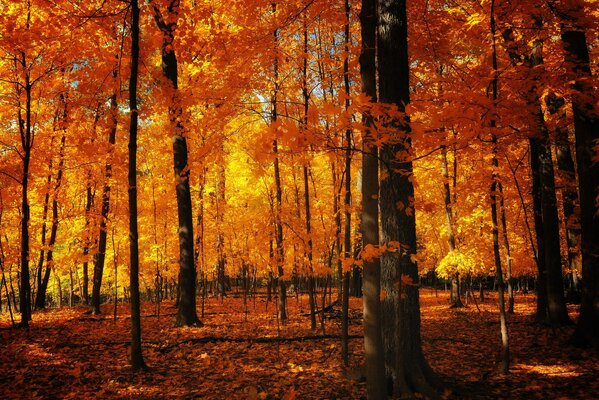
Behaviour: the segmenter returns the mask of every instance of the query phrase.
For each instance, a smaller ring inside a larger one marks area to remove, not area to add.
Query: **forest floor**
[[[352,367],[346,370],[341,367],[340,320],[337,309],[325,314],[325,338],[320,325],[317,331],[311,331],[306,297],[299,303],[294,296],[289,299],[289,319],[284,325],[277,321],[274,305],[260,298],[248,302],[246,314],[242,298],[228,297],[223,302],[215,298],[207,299],[203,328],[177,328],[173,326],[174,310],[172,302],[163,302],[158,316],[155,304],[143,303],[142,320],[144,356],[150,370],[137,374],[131,374],[128,359],[129,327],[128,305],[119,305],[117,320],[112,319],[112,305],[106,304],[103,316],[86,315],[84,307],[53,309],[35,313],[30,329],[11,329],[8,315],[0,315],[0,399],[51,398],[150,398],[255,399],[359,399],[365,397],[365,385],[361,380],[358,366],[362,361],[361,299],[351,299],[351,324],[350,355]],[[515,315],[509,316],[510,346],[512,353],[511,373],[505,377],[498,372],[499,329],[496,297],[491,294],[484,303],[472,304],[463,309],[450,310],[447,305],[447,293],[423,289],[421,295],[423,347],[431,366],[445,378],[451,391],[446,391],[446,397],[461,399],[599,399],[599,356],[595,352],[570,346],[567,341],[574,328],[569,327],[555,330],[533,323],[534,299],[533,295],[517,295]],[[576,317],[576,307],[571,307],[571,316]]]

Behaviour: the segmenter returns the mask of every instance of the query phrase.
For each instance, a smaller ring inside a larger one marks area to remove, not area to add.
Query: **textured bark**
[[[381,258],[381,286],[386,295],[382,302],[382,332],[387,368],[393,380],[394,392],[399,395],[412,395],[416,393],[431,397],[437,397],[436,387],[440,383],[424,359],[420,333],[420,316],[417,266],[413,259],[416,252],[416,236],[414,206],[414,189],[412,181],[411,143],[409,118],[403,114],[409,101],[409,62],[408,57],[406,1],[382,0],[379,4],[378,33],[378,61],[380,102],[397,106],[399,112],[388,127],[394,131],[392,139],[383,145],[380,152],[381,172],[385,178],[381,180],[379,201],[381,216],[381,243],[396,247],[398,251],[386,251]]]
[[[138,111],[137,106],[137,87],[139,60],[139,22],[140,12],[137,0],[130,0],[131,10],[131,71],[129,83],[129,95],[130,121],[128,151],[128,183],[129,227],[130,251],[130,284],[131,306],[131,365],[134,372],[146,368],[142,353],[141,336],[140,302],[139,281],[139,258],[138,235],[137,194],[137,154]]]
[[[167,17],[163,18],[157,5],[154,5],[155,20],[163,35],[162,46],[162,72],[167,82],[167,92],[170,96],[168,110],[170,128],[173,140],[173,157],[178,215],[179,257],[179,295],[177,303],[177,310],[176,324],[180,326],[202,325],[196,313],[196,282],[197,274],[194,259],[194,246],[193,223],[190,184],[190,171],[188,163],[188,150],[183,121],[183,110],[180,102],[178,88],[178,66],[174,46],[174,39],[180,2],[176,0],[171,0],[167,7]]]
[[[387,390],[385,382],[384,352],[381,331],[380,286],[380,260],[378,257],[371,260],[363,260],[363,309],[364,345],[367,395],[369,400],[377,400],[386,399]],[[372,136],[370,132],[371,118],[367,114],[363,116],[364,122],[361,189],[362,193],[362,209],[361,224],[363,249],[369,246],[379,246],[379,221],[378,198],[379,191],[378,164],[378,148],[372,144]],[[362,46],[359,60],[362,85],[361,91],[375,101],[377,100],[376,85],[376,0],[363,0],[360,15]]]
[[[561,11],[561,37],[570,81],[573,81],[572,103],[575,133],[577,170],[578,174],[581,217],[582,293],[580,315],[573,340],[582,344],[590,344],[599,349],[599,206],[596,201],[597,189],[599,182],[599,163],[593,161],[597,154],[597,142],[599,138],[599,118],[595,107],[597,95],[592,83],[589,53],[585,29],[580,24],[578,18],[583,11],[581,4],[572,1],[572,9]]]

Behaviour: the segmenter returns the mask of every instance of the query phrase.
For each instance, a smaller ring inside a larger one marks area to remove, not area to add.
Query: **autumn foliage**
[[[363,267],[376,268],[377,296],[364,299],[382,305],[382,335],[392,396],[528,398],[599,396],[596,385],[583,386],[598,372],[596,353],[569,344],[599,347],[599,215],[598,96],[599,2],[595,0],[508,1],[302,0],[155,0],[138,2],[117,0],[0,0],[0,313],[2,333],[0,397],[279,398],[373,398],[371,382],[364,386],[363,349],[362,304]],[[141,301],[142,345],[150,370],[133,376],[126,369],[129,319],[125,304]],[[400,378],[388,347],[408,331],[424,376]],[[370,5],[379,12],[371,18],[375,48],[363,47],[369,16],[359,12]],[[378,182],[367,213],[364,180]],[[377,167],[365,176],[362,163],[369,155]],[[495,357],[502,353],[503,370],[512,376],[499,375]],[[139,278],[140,296],[130,287]],[[424,358],[418,355],[421,331]]]

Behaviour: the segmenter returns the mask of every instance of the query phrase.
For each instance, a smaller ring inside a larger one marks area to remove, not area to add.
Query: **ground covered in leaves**
[[[274,305],[263,298],[251,299],[245,307],[242,298],[229,297],[222,301],[213,297],[207,300],[203,327],[177,328],[173,326],[174,309],[172,302],[163,302],[159,311],[153,303],[144,303],[142,323],[145,358],[150,370],[132,375],[128,365],[129,319],[127,305],[119,305],[116,321],[112,318],[112,306],[106,304],[104,316],[85,315],[85,307],[37,312],[30,329],[11,329],[7,314],[0,316],[0,398],[195,398],[218,399],[359,399],[366,395],[358,365],[362,362],[361,299],[352,299],[350,354],[352,367],[344,370],[341,363],[339,332],[341,323],[336,307],[325,313],[324,334],[320,323],[317,331],[311,331],[306,299],[289,298],[289,320],[284,324],[277,320]],[[599,399],[599,357],[596,353],[567,344],[572,328],[552,329],[533,323],[534,299],[531,295],[516,297],[516,313],[509,317],[510,343],[513,358],[512,373],[506,377],[498,373],[499,330],[496,298],[488,297],[486,302],[451,311],[447,306],[447,292],[421,291],[423,343],[426,355],[433,368],[446,378],[453,399]],[[575,318],[576,311],[573,306],[570,313]]]

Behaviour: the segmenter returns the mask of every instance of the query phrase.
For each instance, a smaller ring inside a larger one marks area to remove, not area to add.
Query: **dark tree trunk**
[[[380,154],[381,172],[385,178],[381,181],[379,202],[381,215],[382,233],[381,242],[396,251],[386,251],[381,258],[381,285],[386,295],[382,302],[382,332],[387,368],[393,379],[395,394],[413,396],[417,393],[431,397],[437,397],[438,380],[423,356],[420,332],[420,316],[417,266],[413,259],[416,252],[416,231],[413,199],[414,191],[412,180],[413,169],[410,157],[411,151],[410,124],[408,117],[396,117],[389,127],[396,131],[391,139],[382,146]],[[407,31],[406,1],[382,0],[379,5],[378,30],[379,34],[378,47],[379,88],[380,102],[395,105],[401,114],[409,102],[409,69]],[[398,154],[402,155],[402,159],[397,158]]]
[[[345,191],[344,202],[344,260],[349,260],[352,258],[351,239],[351,171],[352,137],[351,118],[346,121],[348,125],[345,132],[345,178],[344,187]],[[345,366],[349,366],[349,307],[350,269],[343,271],[342,315],[342,350],[343,362]],[[344,75],[345,109],[349,116],[350,100],[349,57],[350,29],[350,7],[349,0],[345,0],[345,13],[346,19],[344,27],[345,54],[343,66]],[[346,262],[345,267],[349,268]]]
[[[546,321],[548,317],[547,298],[547,286],[546,284],[547,278],[545,258],[545,247],[543,229],[543,223],[541,201],[539,156],[538,158],[540,144],[538,138],[529,138],[530,152],[530,161],[532,180],[533,212],[535,228],[536,244],[536,258],[538,274],[535,287],[537,295],[536,319],[541,322]]]
[[[58,198],[59,192],[62,182],[64,167],[64,152],[66,139],[67,109],[67,104],[65,94],[60,94],[60,102],[63,107],[62,114],[57,119],[58,123],[62,132],[62,136],[59,151],[59,160],[58,169],[52,195],[52,222],[49,241],[48,240],[46,255],[46,267],[41,280],[38,279],[39,284],[35,299],[35,309],[45,309],[46,293],[51,271],[54,268],[53,263],[53,251],[57,236],[59,222],[58,217]]]
[[[542,222],[544,241],[546,273],[548,317],[551,324],[556,327],[571,324],[571,320],[568,315],[565,301],[561,257],[559,231],[559,222],[555,189],[554,173],[548,132],[544,128],[543,137],[539,139],[539,163],[541,191]],[[541,113],[538,118],[543,118]]]
[[[493,244],[494,261],[496,272],[496,280],[498,288],[498,298],[500,319],[502,372],[506,375],[509,371],[510,359],[508,329],[505,308],[504,281],[499,246],[498,217],[497,206],[497,195],[501,196],[503,195],[497,170],[498,170],[496,126],[496,121],[493,117],[490,122],[490,127],[492,138],[492,181],[490,191]],[[493,78],[491,82],[491,98],[495,109],[498,96],[498,68],[496,42],[495,0],[491,0],[490,26],[490,30],[492,42],[492,62]],[[496,110],[491,110],[495,114]]]
[[[284,278],[284,266],[283,230],[281,217],[282,207],[282,190],[280,174],[279,158],[278,139],[276,134],[272,144],[274,159],[274,173],[276,197],[275,202],[275,237],[276,249],[275,256],[277,268],[279,289],[278,310],[278,316],[281,321],[287,320],[286,303],[286,284]],[[274,53],[273,68],[274,88],[271,103],[272,108],[271,113],[271,122],[276,125],[278,117],[277,109],[279,85],[279,71],[278,44],[279,36],[278,27],[273,30],[273,41]],[[272,8],[273,14],[276,14],[276,2],[272,2]]]
[[[20,277],[19,300],[21,316],[20,326],[25,327],[29,327],[28,323],[31,319],[31,292],[29,268],[29,232],[30,210],[28,196],[28,191],[29,171],[31,155],[31,151],[33,143],[31,121],[31,93],[32,87],[30,80],[29,72],[25,72],[26,114],[25,121],[23,121],[21,110],[19,103],[18,122],[23,153],[23,172],[21,183],[22,187],[21,210],[21,264]],[[24,70],[27,68],[25,53],[21,53],[22,57],[21,64]]]
[[[216,248],[217,256],[217,292],[223,300],[226,293],[226,275],[225,270],[226,264],[224,231],[223,233],[224,223],[225,193],[226,189],[226,181],[224,159],[219,161],[217,168],[216,201],[217,242]],[[222,147],[220,151],[224,151]]]
[[[131,306],[131,365],[134,372],[146,368],[142,353],[141,338],[140,294],[139,289],[139,260],[137,208],[137,157],[136,153],[137,149],[138,116],[137,101],[137,88],[139,57],[139,24],[140,12],[137,0],[130,0],[131,8],[131,71],[129,85],[129,106],[131,114],[129,134],[128,155],[129,160],[128,173],[129,234],[130,244],[130,284]]]
[[[578,343],[590,344],[599,349],[599,209],[596,198],[599,181],[599,163],[594,160],[597,155],[596,146],[599,136],[599,119],[595,107],[597,95],[593,87],[586,33],[577,19],[577,15],[582,15],[582,9],[562,11],[561,35],[570,81],[574,81],[572,99],[576,145],[576,154],[581,214],[582,296],[580,315],[573,339]]]
[[[551,114],[562,113],[558,118],[560,126],[556,127],[555,136],[556,157],[557,163],[559,180],[561,184],[559,188],[562,194],[562,202],[567,245],[569,273],[572,280],[571,292],[576,292],[579,290],[576,283],[581,267],[580,244],[580,214],[578,194],[576,188],[576,177],[575,166],[571,149],[571,145],[567,130],[560,124],[565,123],[566,117],[566,113],[564,109],[565,101],[562,97],[559,97],[551,92],[546,98],[546,102],[548,109]]]
[[[179,238],[179,285],[180,295],[176,320],[176,324],[180,326],[202,325],[196,313],[196,281],[197,275],[194,260],[194,247],[193,224],[190,185],[189,181],[190,173],[188,162],[188,148],[183,123],[183,112],[178,90],[178,66],[174,46],[174,37],[179,9],[179,0],[171,0],[167,8],[168,16],[163,18],[158,6],[154,4],[155,20],[163,35],[162,48],[162,72],[168,83],[168,91],[170,95],[168,111],[170,126],[173,137],[173,154],[178,214]]]
[[[110,208],[110,199],[111,189],[110,182],[112,175],[112,165],[113,155],[116,139],[118,109],[117,98],[116,94],[113,94],[110,99],[110,114],[111,122],[108,140],[109,145],[108,156],[104,169],[104,182],[102,192],[102,200],[97,253],[94,258],[94,265],[92,291],[91,305],[93,314],[100,314],[101,292],[101,287],[105,262],[107,241],[107,221]]]
[[[44,198],[42,216],[41,239],[41,246],[35,278],[37,285],[37,291],[42,285],[42,281],[43,267],[45,259],[46,238],[47,232],[47,219],[49,207],[50,193],[50,185],[52,181],[53,170],[53,149],[54,137],[52,135],[50,147],[50,159],[48,165],[48,173],[46,181],[47,189]],[[36,299],[36,304],[38,294],[34,290]]]

